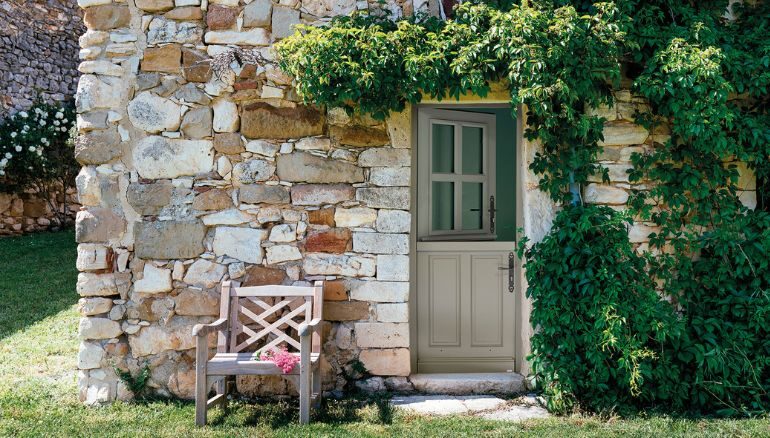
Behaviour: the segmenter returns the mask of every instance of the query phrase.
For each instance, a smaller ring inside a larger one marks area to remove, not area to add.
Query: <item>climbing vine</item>
[[[554,410],[565,411],[578,406],[596,410],[657,407],[746,415],[770,411],[770,262],[770,215],[744,206],[752,200],[738,168],[745,165],[766,180],[770,173],[770,4],[761,0],[732,3],[726,0],[632,0],[614,3],[583,0],[537,0],[514,2],[462,2],[448,21],[419,17],[396,21],[361,15],[335,18],[328,27],[306,27],[277,45],[281,67],[296,78],[297,92],[308,102],[367,113],[381,119],[426,97],[451,100],[469,92],[484,97],[494,81],[508,82],[512,107],[527,105],[526,137],[543,145],[529,167],[540,176],[540,187],[564,207],[547,238],[521,253],[526,256],[535,327],[532,362]],[[637,122],[661,134],[649,152],[633,154],[629,178],[635,191],[628,205],[631,216],[656,226],[647,249],[634,250],[623,230],[623,218],[612,210],[575,205],[570,184],[584,185],[592,175],[605,171],[596,163],[604,120],[591,110],[613,105],[612,91],[622,84],[649,103],[649,111],[636,115]]]

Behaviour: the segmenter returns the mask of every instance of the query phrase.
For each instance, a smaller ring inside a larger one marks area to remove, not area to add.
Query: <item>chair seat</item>
[[[300,367],[298,363],[290,373],[284,373],[273,361],[267,361],[255,360],[255,353],[216,353],[215,356],[208,361],[206,374],[215,376],[220,375],[299,375]],[[318,366],[320,353],[310,353],[311,368]],[[300,353],[291,353],[298,357]]]

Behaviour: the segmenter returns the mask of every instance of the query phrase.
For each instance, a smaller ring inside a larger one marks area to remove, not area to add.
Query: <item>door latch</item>
[[[510,252],[508,258],[508,267],[498,267],[499,270],[504,270],[508,271],[508,289],[509,293],[513,293],[515,288],[515,260],[514,258],[515,256],[513,252]]]
[[[495,232],[496,219],[495,216],[496,212],[495,203],[495,198],[494,196],[490,196],[489,201],[489,212],[490,230],[490,234],[494,234]]]

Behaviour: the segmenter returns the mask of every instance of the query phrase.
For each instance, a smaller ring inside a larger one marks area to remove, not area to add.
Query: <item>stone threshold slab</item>
[[[517,373],[441,373],[437,374],[412,374],[409,379],[418,393],[426,394],[459,395],[490,394],[509,395],[517,394],[526,391],[526,382],[524,377]]]
[[[517,400],[506,400],[490,395],[464,396],[430,395],[414,395],[410,396],[397,396],[391,399],[391,405],[398,409],[422,415],[446,416],[451,415],[472,415],[491,420],[508,421],[522,421],[532,419],[547,418],[549,414],[546,409],[539,405],[534,397],[527,397]]]

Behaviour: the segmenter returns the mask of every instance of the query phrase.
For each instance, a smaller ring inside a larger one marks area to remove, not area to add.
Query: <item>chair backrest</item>
[[[229,321],[227,334],[219,334],[217,351],[235,353],[244,351],[267,350],[285,343],[287,348],[299,350],[300,346],[298,331],[299,325],[315,318],[322,318],[323,298],[323,281],[316,281],[313,286],[291,286],[275,285],[240,287],[238,282],[225,281],[222,285],[220,307],[220,317]],[[321,336],[317,331],[312,334],[312,352],[321,353]]]

